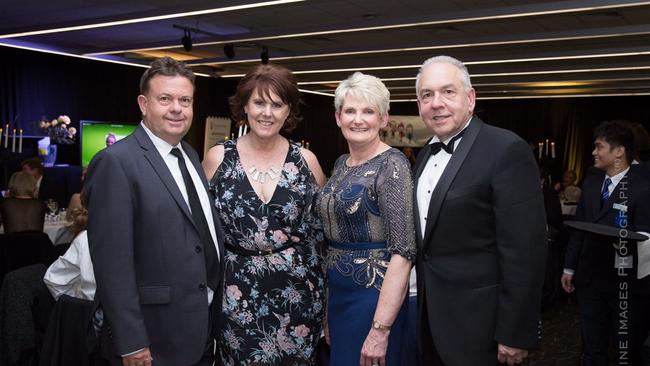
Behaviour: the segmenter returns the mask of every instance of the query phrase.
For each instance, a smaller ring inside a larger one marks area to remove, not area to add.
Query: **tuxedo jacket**
[[[208,325],[209,317],[206,287],[207,278],[203,244],[188,207],[170,171],[144,129],[140,125],[134,133],[99,153],[90,163],[85,191],[89,214],[88,227],[89,244],[97,285],[96,296],[103,309],[113,350],[116,355],[123,355],[150,346],[155,365],[186,365],[195,363],[202,357],[208,338]],[[199,175],[206,190],[207,183],[196,152],[183,141],[182,146]],[[222,230],[213,206],[212,210],[220,254],[224,254]],[[221,284],[215,291],[213,307],[220,309]]]
[[[599,171],[586,177],[582,186],[582,194],[576,210],[575,220],[602,224],[612,226],[625,225],[626,229],[650,232],[650,179],[647,171],[643,166],[631,165],[629,170],[610,195],[607,201],[601,204],[601,193],[605,177],[604,172]],[[574,270],[574,283],[579,289],[590,284],[603,290],[609,289],[616,292],[618,288],[617,280],[618,272],[614,265],[616,251],[612,243],[618,240],[597,235],[576,231],[572,231],[567,247],[567,252],[565,258],[565,267]],[[627,241],[626,246],[634,262],[634,269],[627,270],[627,279],[636,278],[636,242]],[[650,291],[650,276],[641,281],[633,281],[636,288],[646,291]],[[627,212],[623,214],[626,222],[618,221],[620,207],[625,205]]]
[[[488,365],[496,363],[496,342],[517,348],[530,349],[538,345],[539,338],[538,331],[540,304],[546,254],[545,212],[537,167],[529,145],[512,132],[484,124],[478,117],[473,117],[434,190],[429,204],[424,238],[421,234],[419,210],[415,208],[418,251],[417,267],[419,312],[418,335],[421,349],[434,346],[445,365]],[[416,185],[428,158],[420,153],[415,166]],[[427,318],[429,323],[421,324]],[[427,344],[426,338],[434,344]],[[430,336],[422,332],[430,331]]]

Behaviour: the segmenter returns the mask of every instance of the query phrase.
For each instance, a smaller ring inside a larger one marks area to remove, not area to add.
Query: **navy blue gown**
[[[413,216],[413,188],[409,161],[401,152],[392,148],[357,166],[349,167],[345,163],[349,155],[343,155],[336,162],[333,175],[317,198],[317,206],[329,244],[327,258],[328,310],[328,321],[331,341],[330,366],[359,366],[361,348],[370,330],[385,273],[392,254],[398,254],[411,261],[415,261],[415,238]],[[406,313],[406,301],[392,326],[386,357],[387,365],[401,365]]]

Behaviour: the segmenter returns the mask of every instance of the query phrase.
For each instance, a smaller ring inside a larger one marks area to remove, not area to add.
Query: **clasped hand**
[[[151,353],[148,347],[140,351],[130,355],[122,357],[122,362],[123,366],[152,366],[152,360]]]
[[[524,359],[528,356],[528,350],[520,349],[503,345],[498,343],[498,351],[497,355],[498,361],[502,363],[506,363],[511,366],[522,363]]]

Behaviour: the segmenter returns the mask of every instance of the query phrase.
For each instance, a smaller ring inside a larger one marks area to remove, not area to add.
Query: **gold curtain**
[[[583,155],[585,136],[584,125],[579,122],[575,115],[576,111],[574,109],[569,115],[569,120],[567,124],[567,132],[565,136],[564,147],[564,159],[563,166],[565,166],[567,170],[574,170],[576,173],[576,181],[580,183],[583,177],[585,169]]]

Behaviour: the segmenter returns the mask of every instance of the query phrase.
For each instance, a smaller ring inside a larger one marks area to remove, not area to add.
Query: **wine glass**
[[[53,199],[49,199],[45,201],[48,208],[52,214],[56,215],[56,214],[58,210],[58,202]]]

